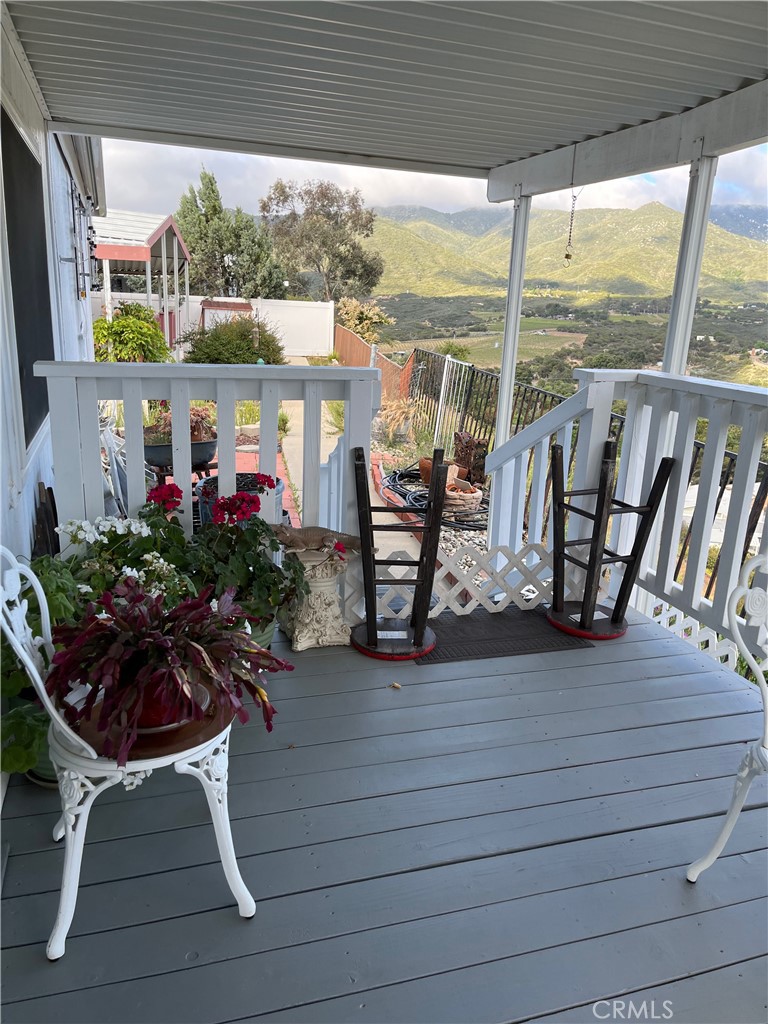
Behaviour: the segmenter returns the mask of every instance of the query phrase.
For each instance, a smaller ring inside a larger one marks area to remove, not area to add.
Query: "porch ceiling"
[[[71,2],[12,2],[7,5],[54,122],[97,134],[484,177],[494,167],[693,108],[766,78],[765,11],[762,2],[608,2],[520,0],[516,2],[298,2]]]

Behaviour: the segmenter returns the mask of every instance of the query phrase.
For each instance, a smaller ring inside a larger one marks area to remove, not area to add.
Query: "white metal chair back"
[[[24,668],[62,743],[77,753],[96,760],[98,755],[91,746],[84,742],[68,724],[46,691],[44,680],[54,653],[51,631],[50,616],[46,597],[40,582],[32,570],[20,561],[5,546],[0,546],[0,596],[2,600],[2,630],[14,652]],[[41,615],[41,636],[35,637],[27,619],[28,599],[25,595],[30,586],[38,601]]]
[[[759,574],[765,573],[768,568],[768,553],[762,553],[746,561],[742,567],[737,587],[733,590],[728,600],[728,618],[730,627],[740,652],[746,661],[758,684],[763,702],[764,720],[762,743],[763,747],[768,748],[768,686],[766,682],[766,669],[768,669],[768,592],[761,586],[755,586]],[[747,626],[757,628],[757,644],[764,654],[763,663],[759,663],[742,635],[737,608],[743,599],[743,617]]]

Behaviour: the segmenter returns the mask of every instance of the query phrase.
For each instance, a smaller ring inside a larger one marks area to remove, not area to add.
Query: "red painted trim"
[[[361,653],[377,660],[388,661],[402,661],[413,660],[428,655],[436,646],[436,642],[429,646],[415,651],[411,653],[399,655],[393,654],[385,654],[364,646],[358,645],[353,638],[350,638],[352,646]]]
[[[128,261],[132,260],[145,262],[151,258],[151,251],[150,246],[100,243],[95,246],[94,255],[96,259],[121,260]]]
[[[609,640],[618,638],[624,635],[627,630],[627,626],[617,632],[608,634],[604,633],[600,634],[576,627],[567,625],[552,618],[547,613],[547,619],[550,624],[559,630],[569,635],[592,640]]]
[[[169,215],[158,227],[152,235],[147,240],[147,244],[151,247],[159,240],[166,231],[170,228],[177,238],[179,243],[179,246],[187,262],[191,259],[190,253],[185,244],[179,228],[172,215]],[[172,259],[172,253],[167,256]]]

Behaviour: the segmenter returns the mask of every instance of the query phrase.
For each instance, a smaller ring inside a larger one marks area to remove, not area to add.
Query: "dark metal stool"
[[[547,616],[551,623],[564,632],[592,639],[611,639],[623,635],[627,628],[625,615],[644,551],[675,461],[668,457],[662,459],[650,489],[647,501],[643,505],[633,506],[614,497],[617,449],[617,441],[610,440],[605,443],[598,488],[565,491],[562,445],[552,445],[553,573],[553,602]],[[623,556],[605,545],[611,515],[635,514],[640,517],[631,553]],[[624,563],[625,571],[613,608],[596,604],[602,571],[605,565]],[[564,600],[566,562],[584,569],[586,573],[582,602]],[[594,525],[591,537],[569,540],[564,539],[567,512],[593,521]],[[595,496],[594,513],[571,503],[571,498]],[[586,562],[570,553],[568,549],[588,545],[589,550]]]

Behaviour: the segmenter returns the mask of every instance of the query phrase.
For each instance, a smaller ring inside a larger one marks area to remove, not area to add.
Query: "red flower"
[[[213,523],[220,525],[232,525],[250,518],[260,510],[260,500],[256,495],[245,492],[239,492],[229,497],[219,497],[213,504],[211,512]]]
[[[183,494],[182,490],[176,485],[172,483],[171,484],[159,485],[151,489],[147,495],[147,502],[161,505],[167,513],[173,511],[181,505]]]
[[[338,540],[334,545],[333,550],[338,553],[340,560],[344,560],[343,556],[346,552],[346,549],[343,543]]]

